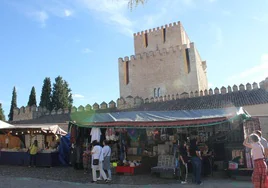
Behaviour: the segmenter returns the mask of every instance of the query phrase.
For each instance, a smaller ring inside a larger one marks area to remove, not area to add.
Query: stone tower
[[[157,97],[192,91],[198,91],[207,89],[208,85],[206,73],[206,62],[201,60],[199,53],[195,47],[194,43],[191,43],[181,23],[179,22],[148,30],[150,31],[139,32],[134,34],[134,40],[135,54],[130,57],[119,58],[118,62],[119,68],[120,97],[135,96],[146,98]]]

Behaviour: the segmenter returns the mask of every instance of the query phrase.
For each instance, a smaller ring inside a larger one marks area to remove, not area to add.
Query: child
[[[84,174],[87,174],[88,172],[89,166],[89,162],[90,152],[89,147],[84,151],[83,156],[83,162]]]

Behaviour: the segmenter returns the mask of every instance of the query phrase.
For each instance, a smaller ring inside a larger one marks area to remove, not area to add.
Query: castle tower
[[[135,54],[130,57],[120,58],[118,59],[119,69],[120,97],[137,96],[144,98],[159,97],[161,96],[193,91],[198,91],[207,89],[208,86],[206,72],[206,62],[201,60],[199,53],[195,47],[194,43],[191,43],[181,23],[179,22],[148,30],[134,34],[134,40]]]

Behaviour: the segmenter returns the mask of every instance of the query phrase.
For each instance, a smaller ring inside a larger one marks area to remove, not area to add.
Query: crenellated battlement
[[[222,95],[248,91],[262,89],[266,90],[268,93],[268,76],[264,81],[260,82],[259,85],[255,82],[253,84],[247,83],[246,85],[242,84],[238,85],[228,86],[227,87],[223,86],[219,88],[217,87],[213,89],[212,88],[204,90],[198,91],[184,92],[180,94],[179,93],[161,96],[159,97],[150,97],[143,99],[139,97],[132,98],[134,97],[130,96],[126,98],[122,98],[122,97],[117,100],[117,108],[120,109],[125,109],[138,107],[137,103],[141,104],[145,103],[156,103],[175,100],[191,98],[203,97],[217,95]]]
[[[229,86],[223,86],[219,88],[217,87],[213,89],[211,88],[207,90],[195,91],[179,93],[161,96],[159,97],[149,97],[144,99],[138,96],[135,97],[131,96],[127,96],[126,98],[120,97],[115,103],[112,99],[109,103],[103,102],[99,104],[95,102],[93,105],[88,104],[85,106],[81,105],[78,107],[72,106],[71,110],[67,109],[60,109],[57,111],[54,110],[50,112],[45,108],[33,106],[31,107],[28,106],[14,109],[14,114],[13,121],[17,121],[35,119],[45,115],[52,115],[69,114],[71,113],[93,111],[102,112],[102,110],[123,110],[137,108],[141,107],[143,105],[150,103],[155,103],[156,107],[162,102],[179,100],[182,99],[194,98],[221,95],[244,92],[261,89],[268,91],[268,77],[262,81],[258,85],[255,81],[253,84],[248,83],[244,85],[244,84]],[[225,101],[225,106],[232,106],[233,104],[229,101]],[[222,101],[217,101],[220,103]]]
[[[168,24],[167,24],[163,26],[158,27],[147,30],[141,31],[133,34],[134,38],[136,36],[142,35],[146,33],[151,33],[157,31],[162,31],[164,29],[172,28],[176,27],[180,27],[182,26],[180,21],[176,22],[175,22]]]
[[[140,53],[135,55],[125,56],[123,59],[122,57],[118,58],[118,62],[121,63],[128,61],[142,60],[143,59],[159,57],[161,56],[171,54],[169,53],[184,52],[182,51],[188,48],[194,48],[194,43],[192,42],[191,41],[190,45],[185,44],[181,46],[180,45],[174,46],[176,47],[165,48],[155,51],[143,52],[145,53],[140,54]]]

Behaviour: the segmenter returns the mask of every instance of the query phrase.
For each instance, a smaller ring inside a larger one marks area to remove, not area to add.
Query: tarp
[[[69,160],[70,152],[71,145],[70,140],[70,135],[68,134],[65,136],[61,137],[59,148],[59,160],[61,163],[61,164],[65,166],[69,165],[70,158]]]
[[[45,124],[20,124],[18,125],[9,127],[5,127],[1,128],[0,126],[0,130],[7,129],[11,129],[9,130],[14,129],[40,129],[44,132],[50,131],[54,134],[65,135],[68,133],[62,129],[57,125]]]
[[[10,124],[0,120],[0,129],[3,128],[7,128],[14,127],[14,126]]]
[[[93,114],[88,117],[76,126],[82,126],[101,127],[116,126],[120,127],[151,126],[180,126],[185,125],[189,126],[199,124],[212,124],[225,121],[234,118],[238,117],[249,118],[250,116],[242,107],[238,108],[233,107],[231,108],[213,109],[191,110],[169,111],[139,111],[125,112],[103,113],[99,113]]]

